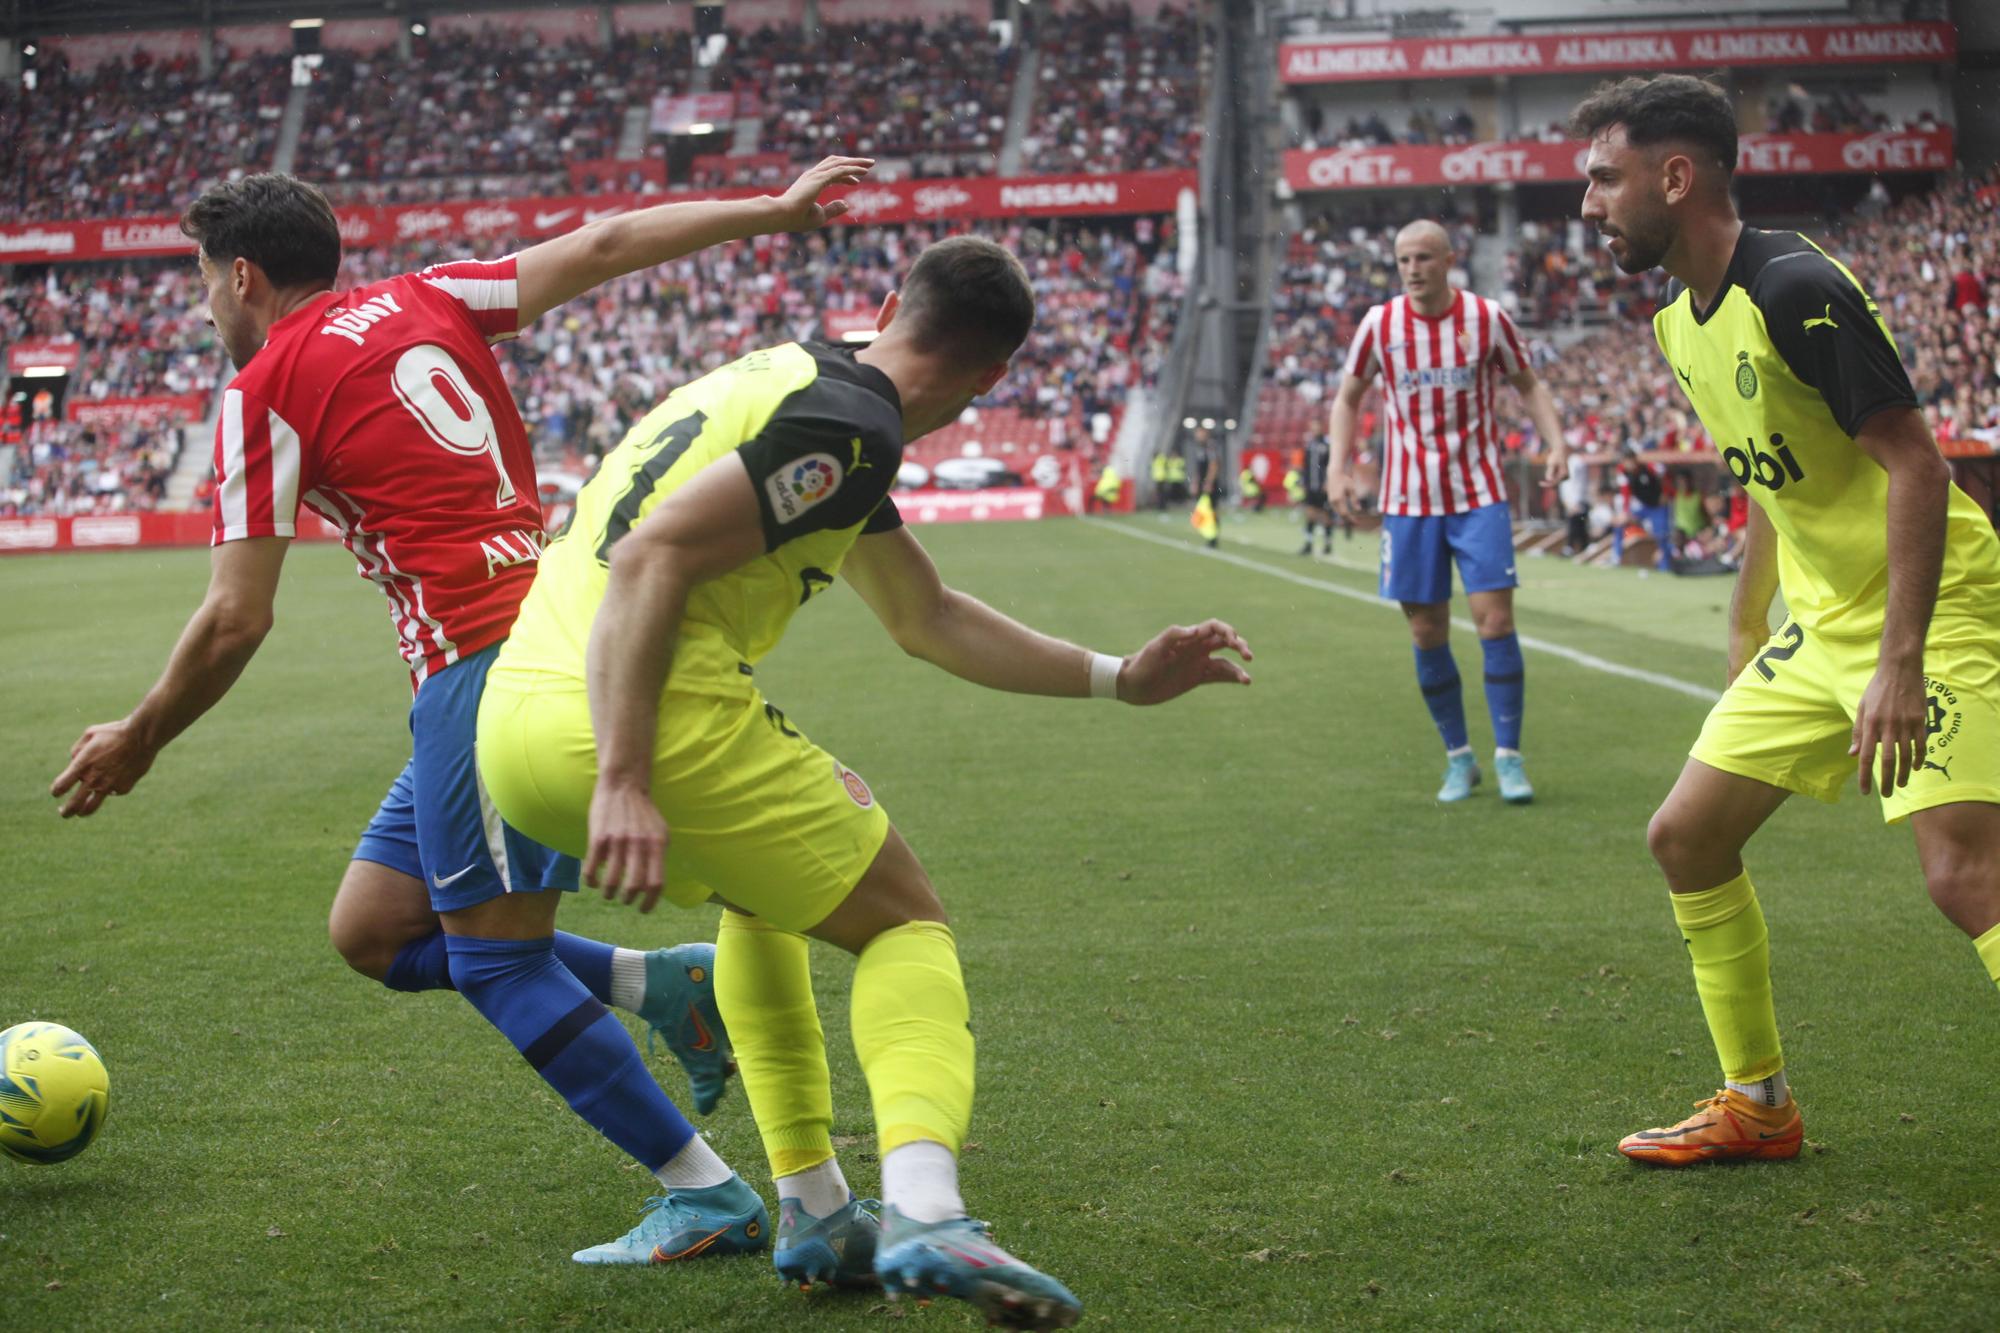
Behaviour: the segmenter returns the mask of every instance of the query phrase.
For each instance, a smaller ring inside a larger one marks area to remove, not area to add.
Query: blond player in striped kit
[[[1331,413],[1328,492],[1340,514],[1354,516],[1357,484],[1349,466],[1361,399],[1377,374],[1384,380],[1385,435],[1379,508],[1383,516],[1380,595],[1400,602],[1412,631],[1419,686],[1447,749],[1447,769],[1437,800],[1452,803],[1469,797],[1482,778],[1467,733],[1459,675],[1449,647],[1451,563],[1455,558],[1483,649],[1486,695],[1495,734],[1495,765],[1503,800],[1522,805],[1533,799],[1520,751],[1524,693],[1523,663],[1513,621],[1512,592],[1517,583],[1495,405],[1502,378],[1517,390],[1544,445],[1549,483],[1566,471],[1566,448],[1552,397],[1530,368],[1517,329],[1497,303],[1451,285],[1452,249],[1445,228],[1427,219],[1406,225],[1396,236],[1395,255],[1404,293],[1368,311],[1356,333]]]

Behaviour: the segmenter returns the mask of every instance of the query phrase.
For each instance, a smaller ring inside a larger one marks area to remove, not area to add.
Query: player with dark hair
[[[1664,1164],[1796,1157],[1804,1136],[1788,1084],[1773,1006],[1766,925],[1740,852],[1792,792],[1832,802],[1851,778],[1864,795],[1877,789],[1887,821],[1909,820],[1932,901],[1970,937],[1995,982],[2000,980],[2000,546],[1987,515],[1956,486],[1928,428],[1885,322],[1854,274],[1800,234],[1745,227],[1729,195],[1738,147],[1733,110],[1719,89],[1689,76],[1665,76],[1606,84],[1576,108],[1572,128],[1590,141],[1582,212],[1627,274],[1662,266],[1672,278],[1653,323],[1659,346],[1733,474],[1755,502],[1731,608],[1729,687],[1710,715],[1675,786],[1650,822],[1648,844],[1666,879],[1726,1085],[1680,1124],[1630,1134],[1619,1149],[1633,1159]],[[1768,611],[1782,589],[1788,618],[1773,636]]]
[[[1552,396],[1531,367],[1513,321],[1496,302],[1452,286],[1450,235],[1435,221],[1418,220],[1399,230],[1393,247],[1404,293],[1368,310],[1356,332],[1329,416],[1328,494],[1342,518],[1353,521],[1357,484],[1350,464],[1363,396],[1378,373],[1383,381],[1385,433],[1379,511],[1382,516],[1380,594],[1400,603],[1413,637],[1417,683],[1447,752],[1447,766],[1436,800],[1449,803],[1468,799],[1481,779],[1465,720],[1460,677],[1450,646],[1451,571],[1455,561],[1481,643],[1486,697],[1495,737],[1495,765],[1503,801],[1523,805],[1534,798],[1520,749],[1525,707],[1524,665],[1514,619],[1515,560],[1495,406],[1499,381],[1513,385],[1545,443],[1549,478],[1566,470],[1566,449]]]
[[[577,497],[574,523],[550,548],[480,706],[478,755],[486,788],[512,824],[584,860],[585,879],[630,902],[725,903],[717,956],[718,994],[782,1200],[776,1267],[792,1281],[883,1282],[891,1292],[946,1293],[974,1302],[992,1319],[1029,1327],[1069,1326],[1081,1308],[1065,1287],[1002,1251],[965,1212],[956,1169],[973,1102],[973,1039],[954,937],[932,883],[861,777],[819,748],[758,691],[753,673],[800,607],[844,574],[903,650],[977,684],[1017,692],[1160,703],[1205,683],[1249,680],[1220,650],[1250,654],[1224,623],[1169,628],[1131,658],[1107,657],[1037,633],[945,584],[889,497],[905,443],[949,423],[998,382],[1033,323],[1034,297],[1020,262],[992,242],[961,236],[929,246],[878,315],[879,338],[861,350],[798,342],[755,352],[676,391],[636,426]],[[873,1099],[885,1207],[854,1200],[833,1153],[827,1059],[808,972],[807,936],[857,954],[852,991],[853,1042]]]
[[[805,174],[783,198],[667,205],[601,221],[497,261],[448,263],[337,294],[341,246],[336,217],[320,191],[287,175],[257,174],[207,189],[183,216],[208,294],[210,319],[238,372],[225,391],[215,447],[216,491],[211,584],[157,683],[125,720],[88,727],[52,788],[65,816],[93,814],[108,796],[129,792],[164,746],[224,696],[269,631],[281,566],[303,503],[337,527],[364,577],[384,591],[412,682],[412,755],[360,840],[335,899],[328,930],[349,965],[397,990],[456,989],[513,1043],[580,1116],[655,1174],[665,1188],[630,1236],[577,1254],[585,1262],[659,1261],[727,1250],[765,1245],[762,1206],[666,1098],[608,1003],[635,1010],[661,1033],[689,1072],[699,1110],[712,1108],[728,1071],[724,1031],[713,999],[712,949],[702,944],[644,954],[553,931],[559,890],[576,888],[576,864],[507,828],[478,784],[471,754],[476,705],[487,672],[531,582],[545,536],[528,436],[489,346],[599,283],[732,239],[819,226],[845,210],[816,200],[827,187],[860,179],[866,160],[831,158]]]

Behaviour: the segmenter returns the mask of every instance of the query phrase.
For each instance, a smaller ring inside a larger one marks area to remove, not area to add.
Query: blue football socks
[[[1483,640],[1485,692],[1498,750],[1519,751],[1524,707],[1524,665],[1518,636],[1511,632],[1504,636]]]
[[[1462,699],[1461,681],[1449,644],[1432,648],[1415,648],[1417,679],[1426,703],[1448,751],[1460,750],[1468,745],[1468,735]]]
[[[625,1027],[558,959],[552,938],[509,940],[446,936],[450,975],[460,993],[492,1023],[583,1119],[650,1171],[657,1171],[688,1143],[695,1131],[654,1080]]]

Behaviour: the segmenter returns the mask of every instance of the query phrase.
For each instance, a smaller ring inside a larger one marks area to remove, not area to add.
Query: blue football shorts
[[[1456,514],[1424,516],[1384,516],[1381,534],[1380,596],[1403,603],[1430,604],[1448,602],[1451,597],[1451,563],[1455,557],[1463,589],[1468,593],[1516,588],[1517,582],[1509,505],[1501,501]]]
[[[353,859],[378,863],[424,881],[436,912],[460,910],[506,893],[577,889],[580,863],[536,842],[506,824],[491,803],[478,776],[475,748],[477,710],[487,674],[501,647],[496,643],[425,679],[411,707],[412,756],[393,783],[357,846]]]

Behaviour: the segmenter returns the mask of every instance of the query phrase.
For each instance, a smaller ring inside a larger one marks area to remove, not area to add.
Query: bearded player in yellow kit
[[[1831,802],[1849,782],[1879,794],[1886,820],[1910,822],[1928,891],[1941,913],[1969,935],[1993,979],[2000,983],[2000,542],[1988,517],[1952,483],[1878,308],[1849,270],[1800,235],[1743,226],[1728,193],[1739,147],[1733,108],[1717,88],[1685,75],[1606,84],[1577,107],[1571,127],[1589,142],[1583,212],[1627,274],[1662,266],[1672,278],[1654,322],[1658,343],[1726,463],[1755,503],[1731,609],[1728,689],[1709,716],[1679,780],[1649,825],[1649,847],[1664,873],[1727,1084],[1682,1123],[1627,1135],[1619,1150],[1632,1159],[1672,1166],[1726,1159],[1791,1159],[1801,1150],[1802,1120],[1788,1087],[1773,1006],[1765,922],[1739,853],[1792,792]],[[1781,589],[1789,618],[1772,635],[1767,614]]]
[[[959,236],[928,247],[879,315],[880,338],[863,350],[797,342],[756,352],[678,390],[636,426],[579,495],[571,527],[551,545],[481,702],[479,771],[496,808],[529,835],[583,857],[585,879],[629,901],[725,902],[715,964],[716,995],[777,1183],[781,1208],[773,1258],[781,1276],[953,1295],[1018,1328],[1069,1327],[1082,1309],[1068,1289],[999,1248],[963,1207],[956,1168],[973,1101],[973,1040],[954,938],[932,885],[864,781],[810,741],[757,691],[752,672],[805,602],[844,575],[903,650],[977,684],[1023,693],[1161,703],[1206,683],[1249,681],[1219,650],[1249,651],[1220,621],[1168,629],[1128,659],[1105,656],[1039,634],[947,586],[888,498],[905,442],[950,422],[998,381],[1033,323],[1034,295],[1019,261],[992,242]],[[852,1197],[833,1154],[827,1062],[808,969],[806,936],[853,952],[852,1037],[873,1101],[883,1178],[882,1211]]]

